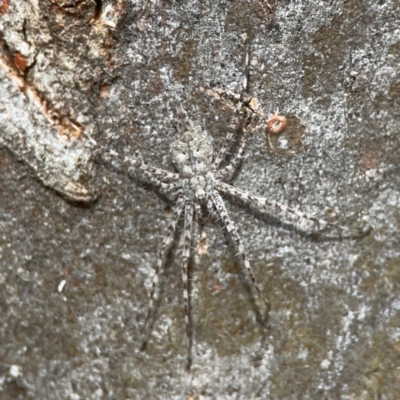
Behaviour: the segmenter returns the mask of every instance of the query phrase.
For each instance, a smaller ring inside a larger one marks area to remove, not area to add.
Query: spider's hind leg
[[[180,246],[182,249],[181,261],[182,265],[183,297],[185,314],[185,322],[188,344],[188,348],[187,369],[190,370],[192,361],[193,331],[192,330],[192,315],[190,293],[190,288],[188,274],[188,267],[192,237],[192,225],[194,214],[194,207],[193,202],[188,201],[185,206],[184,232],[181,238]]]
[[[145,337],[141,349],[146,350],[155,322],[155,302],[159,302],[159,277],[162,273],[165,267],[166,260],[166,256],[170,247],[172,244],[178,222],[184,207],[184,198],[179,198],[174,208],[173,213],[163,240],[163,242],[160,250],[158,256],[156,268],[153,278],[149,305],[145,325]]]
[[[262,313],[263,317],[260,322],[263,327],[268,317],[268,313],[270,309],[270,304],[266,301],[256,280],[255,274],[252,269],[246,253],[243,246],[242,241],[239,235],[235,226],[231,220],[221,197],[219,194],[215,193],[212,197],[212,202],[217,211],[217,213],[223,222],[227,231],[236,245],[238,251],[238,255],[240,255],[244,264],[247,274],[252,284],[256,291],[259,298],[262,302],[264,306],[264,309]],[[209,208],[211,208],[213,204],[209,204]]]

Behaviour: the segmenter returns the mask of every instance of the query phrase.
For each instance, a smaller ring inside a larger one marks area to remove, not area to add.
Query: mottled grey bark
[[[277,1],[274,15],[263,0],[217,1],[24,1],[2,0],[0,20],[1,61],[0,80],[0,191],[0,398],[7,399],[396,399],[400,398],[400,195],[399,99],[400,95],[400,5],[398,1]],[[233,112],[200,90],[200,85],[240,92],[246,48],[242,36],[246,33],[251,47],[251,90],[266,115],[272,111],[288,116],[288,128],[280,135],[267,140],[262,129],[252,137],[233,185],[347,226],[371,225],[375,230],[362,240],[314,239],[268,216],[231,201],[229,211],[237,225],[263,293],[271,305],[265,336],[256,320],[255,305],[237,271],[240,267],[233,247],[219,225],[208,224],[193,268],[194,364],[190,374],[185,371],[186,343],[179,260],[173,250],[165,284],[162,308],[147,352],[140,352],[152,273],[172,203],[131,169],[96,150],[86,139],[88,133],[108,148],[173,171],[168,147],[177,135],[176,107],[182,104],[193,122],[208,131],[217,149],[232,122]]]

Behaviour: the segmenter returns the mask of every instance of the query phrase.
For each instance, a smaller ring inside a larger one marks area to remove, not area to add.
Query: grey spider
[[[227,97],[235,97],[235,119],[238,126],[238,141],[234,141],[235,131],[228,132],[214,160],[212,143],[206,133],[200,132],[189,123],[181,134],[170,146],[171,157],[178,172],[172,172],[153,167],[134,159],[121,156],[117,153],[102,146],[89,136],[89,140],[95,145],[101,147],[113,156],[121,158],[143,172],[146,178],[166,192],[176,196],[176,201],[158,256],[155,272],[153,277],[143,345],[143,350],[147,345],[154,323],[155,300],[159,300],[159,277],[164,271],[168,252],[173,242],[179,220],[183,216],[184,226],[179,245],[181,252],[181,262],[186,330],[189,344],[188,349],[188,369],[190,369],[192,340],[190,322],[191,315],[189,293],[188,270],[193,222],[196,217],[201,217],[205,207],[209,215],[217,215],[236,246],[251,282],[261,300],[269,307],[262,294],[237,230],[228,213],[221,195],[227,194],[259,209],[274,208],[293,215],[298,218],[310,220],[323,227],[330,226],[342,230],[349,229],[322,220],[269,199],[250,194],[223,181],[229,179],[235,171],[242,157],[247,138],[263,124],[263,119],[253,128],[249,128],[253,116],[262,114],[254,107],[255,99],[248,95],[248,75],[249,57],[247,52],[246,57],[246,70],[243,86],[243,92],[239,97],[220,90],[215,90],[210,94],[222,100]]]

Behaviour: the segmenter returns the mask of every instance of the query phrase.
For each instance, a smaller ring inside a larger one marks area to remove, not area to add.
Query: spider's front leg
[[[235,94],[221,89],[210,89],[200,88],[204,91],[234,111],[234,121],[232,125],[228,130],[225,138],[212,165],[212,171],[214,171],[217,178],[224,179],[235,171],[242,157],[246,144],[247,140],[264,122],[263,114],[259,106],[256,98],[250,95],[250,87],[249,83],[250,67],[249,45],[247,45],[244,76],[242,84],[242,91],[240,95]],[[231,153],[235,153],[234,157],[228,162],[230,163],[220,170],[219,169],[221,164]],[[250,128],[254,115],[258,116],[260,120],[255,127]],[[234,136],[238,136],[238,142],[236,146]]]
[[[237,150],[240,154],[237,161],[239,160],[245,146],[246,138],[253,133],[255,129],[253,129],[249,132],[247,128],[251,121],[253,115],[256,114],[262,117],[262,113],[258,107],[257,100],[249,94],[250,90],[249,82],[250,70],[250,47],[246,38],[246,54],[241,94],[237,95],[228,91],[221,89],[206,89],[201,87],[202,90],[227,106],[234,111],[234,126],[229,129],[224,140],[212,165],[212,171],[217,171],[220,166],[234,145],[234,137],[236,132],[240,129],[239,138],[239,145]]]
[[[174,208],[173,213],[163,240],[163,242],[160,250],[158,256],[156,268],[153,278],[149,305],[145,325],[145,338],[142,345],[142,350],[146,349],[147,345],[155,323],[154,306],[155,300],[159,301],[159,277],[163,272],[165,265],[167,252],[172,244],[178,222],[184,208],[185,202],[183,198],[178,198],[177,202]]]
[[[242,158],[244,150],[246,146],[247,139],[252,136],[253,133],[261,127],[265,123],[264,119],[260,119],[262,120],[253,128],[249,130],[242,134],[240,138],[239,147],[234,157],[230,161],[228,165],[217,171],[216,170],[215,176],[219,179],[226,179],[234,173],[238,166],[240,161]]]

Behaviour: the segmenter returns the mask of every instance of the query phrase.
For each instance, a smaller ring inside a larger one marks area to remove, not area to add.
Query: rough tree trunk
[[[7,399],[396,399],[400,398],[400,151],[399,140],[400,110],[400,5],[398,1],[284,1],[250,0],[37,1],[2,0],[0,20],[0,180],[0,398]],[[278,136],[266,137],[264,128],[253,134],[233,185],[347,226],[371,225],[374,231],[360,240],[316,239],[276,220],[274,213],[268,216],[226,199],[263,292],[271,306],[264,334],[256,318],[257,306],[247,288],[235,250],[220,225],[207,224],[192,269],[194,333],[193,367],[189,374],[185,369],[187,351],[179,257],[172,251],[160,313],[147,352],[140,352],[152,274],[172,204],[166,197],[145,182],[144,177],[99,151],[87,140],[89,134],[105,146],[158,167],[173,170],[168,147],[177,134],[177,106],[183,106],[192,121],[207,131],[218,148],[233,122],[233,112],[201,89],[214,87],[240,93],[246,53],[245,36],[250,44],[250,88],[266,117],[272,111],[287,116],[288,128]]]

